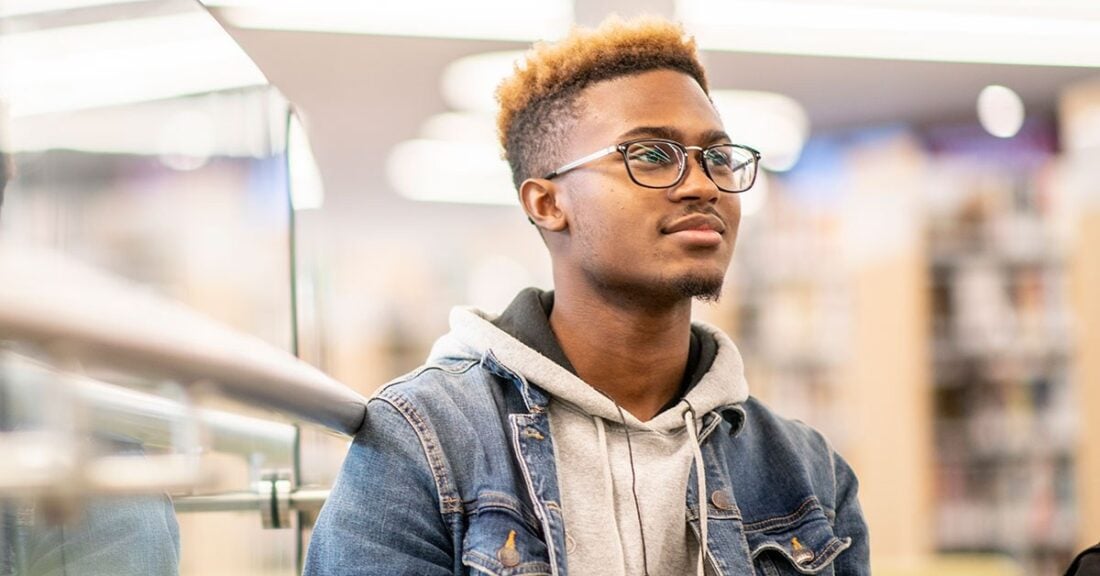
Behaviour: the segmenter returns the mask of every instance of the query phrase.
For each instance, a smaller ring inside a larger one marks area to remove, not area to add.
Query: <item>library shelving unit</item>
[[[773,179],[766,209],[743,221],[734,270],[738,341],[754,393],[783,415],[801,419],[823,431],[859,474],[861,501],[870,527],[876,572],[909,574],[910,566],[931,566],[940,558],[984,558],[1023,575],[1060,575],[1075,551],[1100,538],[1100,420],[1091,415],[1100,399],[1100,259],[1092,252],[1100,237],[1100,162],[1078,162],[1071,171],[1056,154],[1051,131],[1031,126],[1015,142],[995,143],[972,127],[917,137],[911,132],[844,139],[827,152],[831,164]],[[1093,200],[1086,207],[1068,202],[1076,186]]]
[[[822,432],[860,477],[860,500],[873,536],[873,557],[891,563],[922,558],[931,551],[930,473],[931,439],[928,393],[924,247],[919,233],[921,215],[913,209],[919,198],[923,156],[918,143],[904,130],[821,139],[806,151],[797,171],[771,179],[766,208],[743,222],[734,272],[739,311],[738,344],[742,347],[752,391],[782,415],[803,420]]]
[[[1078,544],[1078,511],[1075,462],[1079,420],[1072,383],[1073,366],[1072,311],[1069,289],[1069,247],[1060,241],[1047,176],[1049,164],[1039,157],[1015,158],[1015,162],[944,158],[936,161],[944,198],[952,200],[929,211],[927,232],[930,255],[935,457],[935,545],[942,552],[1002,553],[1014,557],[1026,573],[1039,576],[1061,574]]]

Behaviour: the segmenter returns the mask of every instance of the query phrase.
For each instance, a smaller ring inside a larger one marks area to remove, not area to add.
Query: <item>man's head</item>
[[[715,182],[737,188],[721,176],[723,150],[709,147],[731,143],[708,96],[706,77],[692,42],[678,26],[662,20],[646,19],[627,23],[613,19],[595,30],[577,30],[557,44],[538,44],[499,90],[499,133],[525,211],[543,235],[553,259],[556,283],[573,282],[637,299],[681,300],[686,297],[717,297],[731,257],[740,216],[738,195],[721,191]],[[656,161],[673,165],[669,186],[658,186],[633,163]],[[641,139],[663,139],[678,142],[658,149],[615,146]],[[675,181],[677,165],[683,178]]]
[[[513,174],[513,181],[518,190],[524,180],[545,175],[565,160],[561,154],[561,145],[569,136],[569,130],[580,117],[577,98],[586,87],[603,81],[656,69],[678,70],[694,78],[705,93],[708,89],[706,74],[697,56],[694,40],[685,36],[681,28],[667,21],[656,19],[641,19],[627,23],[612,17],[596,30],[578,28],[560,42],[536,44],[512,76],[499,85],[497,96],[500,106],[497,121],[498,133]]]

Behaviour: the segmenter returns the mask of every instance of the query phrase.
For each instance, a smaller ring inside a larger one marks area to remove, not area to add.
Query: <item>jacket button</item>
[[[711,495],[711,502],[717,509],[728,511],[733,509],[733,505],[730,497],[726,491],[720,490],[715,490]]]
[[[520,561],[520,556],[517,550],[513,548],[502,548],[497,552],[498,559],[503,566],[507,568],[513,568],[519,565]]]
[[[516,548],[515,541],[516,533],[513,529],[509,534],[505,543],[497,552],[497,557],[501,564],[506,568],[513,568],[519,565],[521,558],[519,553]]]
[[[797,565],[804,566],[812,562],[816,556],[812,551],[801,544],[797,537],[791,538],[792,556]]]

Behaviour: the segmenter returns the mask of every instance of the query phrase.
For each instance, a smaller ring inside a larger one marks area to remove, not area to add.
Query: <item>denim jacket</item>
[[[565,576],[567,546],[548,412],[549,396],[487,351],[480,359],[440,359],[386,386],[369,401],[366,422],[354,441],[313,532],[305,567],[307,575],[424,575],[465,574]],[[699,535],[699,505],[707,505],[709,554],[707,573],[726,576],[817,574],[847,576],[869,574],[868,532],[857,499],[857,481],[849,465],[834,452],[821,435],[801,423],[782,419],[751,397],[743,403],[706,415],[700,434],[708,495],[696,494],[694,472],[684,499],[685,518]]]

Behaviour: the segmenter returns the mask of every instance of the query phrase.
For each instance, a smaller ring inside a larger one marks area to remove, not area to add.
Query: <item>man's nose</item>
[[[670,190],[670,199],[676,201],[686,201],[693,200],[709,202],[716,202],[721,193],[717,186],[708,176],[703,163],[704,161],[701,150],[688,150],[688,156],[685,160],[685,172],[680,182]]]

